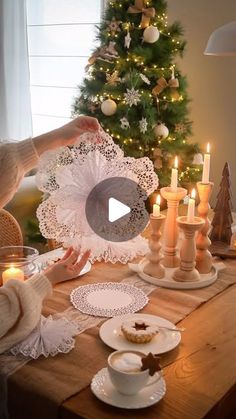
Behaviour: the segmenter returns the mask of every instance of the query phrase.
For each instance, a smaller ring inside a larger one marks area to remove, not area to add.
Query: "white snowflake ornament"
[[[175,132],[181,134],[182,134],[186,132],[186,125],[183,123],[179,123],[175,124]]]
[[[145,133],[147,130],[148,124],[146,118],[143,117],[139,122],[139,128],[141,133],[145,134]]]
[[[128,129],[130,126],[128,119],[125,117],[124,117],[120,119],[121,127],[123,129]]]
[[[128,105],[131,107],[134,105],[137,106],[141,99],[140,100],[141,95],[138,90],[136,90],[132,87],[131,89],[127,89],[127,93],[124,94],[125,99]]]

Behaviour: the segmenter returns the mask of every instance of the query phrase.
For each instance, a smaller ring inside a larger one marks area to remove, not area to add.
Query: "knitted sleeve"
[[[27,172],[36,166],[39,158],[32,139],[28,139],[17,143],[7,143],[0,145],[0,208],[4,207],[12,198],[17,190],[22,179]]]
[[[40,273],[35,275],[26,282],[22,282],[15,280],[8,281],[5,285],[0,288],[0,354],[4,352],[28,336],[31,331],[35,328],[40,318],[43,299],[52,292],[52,285],[44,274]]]

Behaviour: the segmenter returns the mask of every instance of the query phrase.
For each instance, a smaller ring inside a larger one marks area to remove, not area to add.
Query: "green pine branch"
[[[154,7],[156,11],[155,17],[150,20],[150,24],[160,31],[159,39],[153,43],[143,42],[144,28],[140,27],[142,13],[128,13],[129,6],[134,5],[134,0],[125,0],[115,1],[109,0],[107,5],[102,22],[97,28],[97,39],[100,45],[95,51],[96,55],[91,61],[87,75],[79,89],[73,105],[73,115],[86,114],[97,117],[104,129],[112,136],[114,140],[124,151],[125,155],[136,157],[148,156],[155,163],[155,150],[160,148],[161,154],[162,167],[157,170],[161,186],[169,184],[174,155],[178,155],[180,162],[180,177],[182,183],[192,183],[200,179],[201,167],[192,164],[194,155],[200,151],[198,144],[191,142],[192,124],[189,118],[189,103],[187,79],[175,64],[176,56],[182,57],[186,46],[186,41],[183,37],[184,32],[180,22],[175,22],[169,26],[166,22],[167,2],[163,0],[150,0],[146,3],[146,7]],[[116,111],[113,115],[105,116],[101,109],[102,103],[109,98],[116,103]],[[128,90],[132,88],[140,94],[140,101],[135,105],[129,104],[125,98]],[[155,128],[158,122],[165,124],[169,131],[169,135],[165,138],[156,135]],[[157,105],[157,96],[152,92],[163,77],[168,84],[158,94],[159,103]],[[170,83],[173,65],[175,66],[174,77],[179,81],[179,86],[174,92]],[[140,121],[144,118],[147,123],[147,130],[144,134],[140,129]],[[125,38],[129,30],[131,38],[130,48],[125,48]],[[112,84],[107,81],[116,71],[118,79]],[[129,125],[124,128],[121,123],[122,118],[127,118]],[[115,51],[115,55],[111,51]]]

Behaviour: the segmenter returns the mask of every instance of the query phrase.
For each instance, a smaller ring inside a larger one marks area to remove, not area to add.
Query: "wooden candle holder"
[[[198,207],[198,216],[204,219],[204,224],[202,228],[198,232],[196,239],[196,246],[197,250],[196,259],[196,269],[202,274],[206,274],[210,272],[212,267],[212,256],[209,250],[208,250],[211,244],[211,241],[208,236],[210,228],[211,223],[208,217],[208,213],[210,208],[209,202],[212,191],[214,184],[211,182],[207,184],[201,182],[197,182],[197,187],[200,200]]]
[[[193,223],[189,223],[186,216],[182,216],[177,218],[178,226],[182,229],[184,233],[184,237],[182,245],[180,252],[180,268],[176,270],[173,275],[173,280],[180,282],[192,282],[200,280],[200,275],[195,266],[196,251],[195,234],[204,224],[205,220],[199,217],[195,217]]]
[[[151,213],[150,218],[150,222],[152,230],[151,236],[149,240],[149,247],[151,252],[146,255],[146,257],[149,261],[145,266],[143,270],[145,274],[146,274],[152,277],[160,279],[164,277],[165,273],[165,269],[160,264],[161,257],[160,252],[161,247],[160,240],[161,235],[160,228],[166,217],[163,214],[158,217],[154,217]]]
[[[170,187],[163,187],[160,192],[163,198],[167,200],[167,205],[168,207],[166,221],[164,229],[164,248],[163,252],[164,256],[162,263],[165,267],[172,268],[179,266],[180,260],[177,254],[177,250],[178,232],[177,223],[176,219],[178,215],[178,210],[179,202],[187,195],[187,190],[179,187],[175,193]]]

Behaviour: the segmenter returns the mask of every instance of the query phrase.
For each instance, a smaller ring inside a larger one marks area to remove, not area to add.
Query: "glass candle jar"
[[[7,246],[0,248],[0,280],[1,284],[5,284],[8,280],[13,279],[23,281],[27,279],[31,276],[39,271],[39,266],[36,264],[35,259],[39,254],[38,250],[30,247],[24,246]]]

